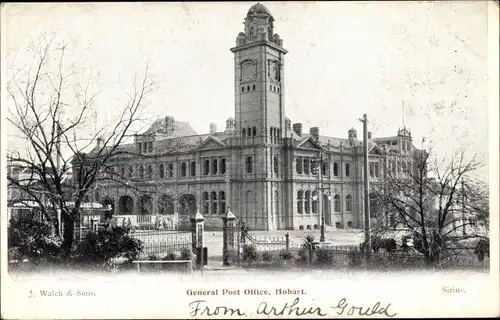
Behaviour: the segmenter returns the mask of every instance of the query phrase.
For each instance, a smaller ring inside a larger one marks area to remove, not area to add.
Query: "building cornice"
[[[285,54],[289,52],[285,49],[277,45],[272,42],[265,40],[258,40],[260,41],[256,41],[246,44],[231,48],[231,52],[235,53],[241,50],[242,50],[258,46],[266,45],[275,49]]]

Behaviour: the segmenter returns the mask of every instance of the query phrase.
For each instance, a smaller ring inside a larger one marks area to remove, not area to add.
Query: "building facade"
[[[91,194],[95,201],[104,201],[113,205],[114,216],[130,217],[132,223],[151,222],[161,219],[176,228],[183,228],[189,225],[189,216],[198,208],[204,216],[207,230],[220,228],[222,223],[220,217],[230,206],[232,212],[250,228],[258,230],[309,229],[319,228],[323,214],[327,228],[359,228],[363,226],[363,147],[355,129],[350,129],[342,139],[320,135],[320,127],[312,127],[307,133],[300,122],[292,123],[285,113],[285,57],[287,52],[280,37],[274,30],[274,17],[264,5],[256,4],[249,9],[244,24],[244,31],[238,34],[235,46],[230,49],[234,54],[234,116],[227,119],[225,129],[220,131],[212,124],[207,134],[198,134],[185,122],[178,122],[172,116],[157,120],[146,132],[136,135],[133,143],[121,146],[122,155],[114,157],[106,173],[120,178],[101,183]],[[369,171],[372,184],[388,172],[397,172],[410,168],[414,149],[410,131],[403,127],[393,137],[373,138],[369,135]]]

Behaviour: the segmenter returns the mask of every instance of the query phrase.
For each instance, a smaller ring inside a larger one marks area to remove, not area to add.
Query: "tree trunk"
[[[64,225],[63,238],[62,247],[63,253],[65,258],[69,257],[73,243],[74,227],[74,223],[73,219],[66,214],[62,214],[63,220],[63,227]]]

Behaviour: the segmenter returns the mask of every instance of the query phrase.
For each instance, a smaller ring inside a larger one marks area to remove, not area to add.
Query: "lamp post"
[[[369,186],[368,167],[369,163],[368,158],[368,131],[367,127],[368,121],[367,116],[368,115],[364,114],[362,119],[358,119],[363,123],[363,152],[364,160],[363,164],[364,178],[364,218],[365,240],[365,251],[367,259],[369,260],[372,246],[371,243],[371,234],[370,217],[369,194]]]
[[[322,171],[324,159],[323,161],[323,155],[321,152],[318,161],[318,167],[320,167],[315,169],[318,170],[320,177],[320,188],[321,192],[320,205],[321,218],[320,233],[320,242],[325,242],[325,220],[323,206],[324,206],[323,202],[324,198],[323,175],[323,171]],[[317,196],[313,196],[313,200],[317,200]]]

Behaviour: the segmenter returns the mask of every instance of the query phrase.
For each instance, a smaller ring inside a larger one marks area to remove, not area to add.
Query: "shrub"
[[[158,256],[157,256],[154,254],[150,255],[149,255],[147,259],[147,260],[154,261],[159,260]]]
[[[322,265],[331,264],[333,260],[333,253],[331,250],[325,249],[319,248],[321,249],[316,250],[316,259],[318,264]]]
[[[271,252],[267,252],[267,251],[262,254],[262,260],[265,262],[271,262],[273,259],[273,254]]]
[[[253,262],[257,261],[257,251],[255,245],[251,244],[244,244],[242,248],[242,255],[243,261],[249,262]]]
[[[308,259],[308,254],[309,250],[304,247],[302,247],[298,250],[297,255],[297,261],[302,262],[306,262]]]
[[[61,239],[53,235],[52,229],[52,225],[48,223],[34,220],[16,220],[12,219],[8,231],[8,256],[9,260],[16,260],[21,261],[26,259],[35,264],[42,262],[55,262],[60,254],[61,244]]]
[[[78,244],[76,249],[73,253],[75,261],[83,263],[90,263],[98,265],[105,265],[113,258],[123,257],[129,260],[133,260],[137,258],[142,250],[142,241],[134,238],[129,235],[130,229],[116,226],[109,228],[101,228],[96,232],[92,231],[88,233],[84,239]]]
[[[169,261],[177,259],[176,258],[176,254],[173,252],[169,252],[164,258],[163,256],[163,260]]]
[[[350,253],[350,266],[355,267],[357,267],[362,266],[363,258],[363,254],[365,254],[361,251],[354,251]]]
[[[293,258],[292,252],[290,250],[284,249],[279,252],[279,257],[280,259],[285,261],[290,260]]]
[[[478,256],[478,260],[481,262],[484,260],[485,256],[488,257],[490,256],[489,243],[489,238],[487,238],[479,240],[475,248],[474,253],[475,254]]]
[[[191,249],[192,248],[182,248],[180,252],[180,260],[191,260],[193,257],[193,253]]]

